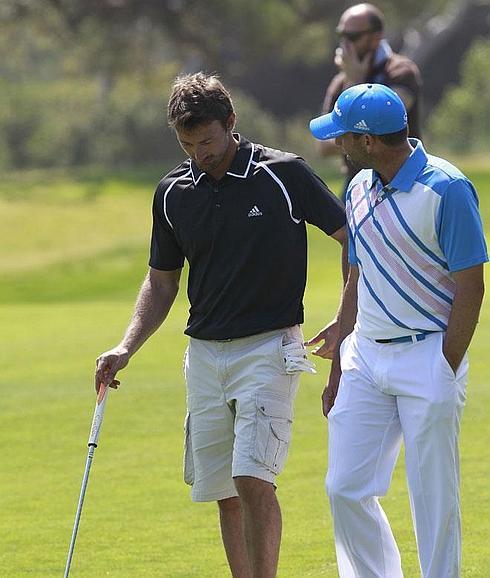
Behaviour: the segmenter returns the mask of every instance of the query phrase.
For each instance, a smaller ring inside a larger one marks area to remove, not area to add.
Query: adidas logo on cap
[[[366,120],[361,120],[355,124],[354,127],[354,128],[362,130],[370,130],[369,127],[365,121]]]

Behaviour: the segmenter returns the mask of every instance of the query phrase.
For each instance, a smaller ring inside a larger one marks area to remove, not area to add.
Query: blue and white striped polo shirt
[[[377,172],[365,169],[359,172],[350,183],[346,201],[346,208],[349,230],[349,262],[359,266],[357,332],[374,339],[394,338],[422,331],[442,331],[446,330],[455,288],[452,273],[486,262],[488,258],[476,192],[471,182],[455,167],[445,160],[427,154],[419,140],[410,139],[414,150],[390,183],[384,188]]]

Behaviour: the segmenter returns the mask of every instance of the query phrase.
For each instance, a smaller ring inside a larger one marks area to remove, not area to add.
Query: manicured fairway
[[[87,451],[86,444],[95,400],[92,383],[95,356],[118,341],[130,316],[137,288],[146,270],[151,196],[157,173],[146,178],[133,174],[85,176],[70,180],[64,173],[41,179],[36,175],[17,177],[0,186],[0,368],[0,444],[3,460],[0,472],[0,577],[60,578],[63,572]],[[181,475],[182,431],[185,397],[181,366],[186,340],[182,333],[187,311],[184,279],[180,296],[167,322],[122,374],[122,389],[110,393],[103,427],[92,469],[72,567],[72,578],[106,577],[217,578],[229,576],[219,537],[215,504],[193,505]],[[286,470],[279,480],[278,494],[283,508],[284,532],[279,574],[280,578],[336,577],[331,524],[323,484],[326,463],[326,426],[318,403],[329,363],[319,361],[317,376],[305,376],[298,396],[292,448]],[[461,441],[464,550],[464,578],[490,577],[489,465],[490,407],[489,367],[490,313],[486,306],[471,351],[471,373]],[[340,291],[337,245],[311,229],[309,280],[306,299],[307,317],[304,330],[308,337],[334,315]],[[406,578],[419,576],[401,458],[389,494],[383,501],[402,551]],[[490,174],[478,166],[468,166],[476,181],[487,226],[490,222]]]

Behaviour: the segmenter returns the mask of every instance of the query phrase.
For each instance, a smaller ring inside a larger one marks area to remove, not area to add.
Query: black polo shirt
[[[190,302],[190,315],[185,333],[199,339],[225,339],[241,337],[303,323],[303,296],[306,284],[307,246],[305,221],[315,225],[329,235],[345,225],[344,207],[301,158],[294,155],[254,144],[238,136],[239,147],[228,172],[217,183],[188,159],[161,180],[154,196],[150,267],[160,270],[174,270],[183,267],[184,259],[189,261],[188,297]]]

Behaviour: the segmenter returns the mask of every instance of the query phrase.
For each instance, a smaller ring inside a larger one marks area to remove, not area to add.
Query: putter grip
[[[95,446],[96,448],[104,414],[109,388],[102,384],[100,386],[97,398],[92,424],[89,438],[88,442],[88,446]]]

